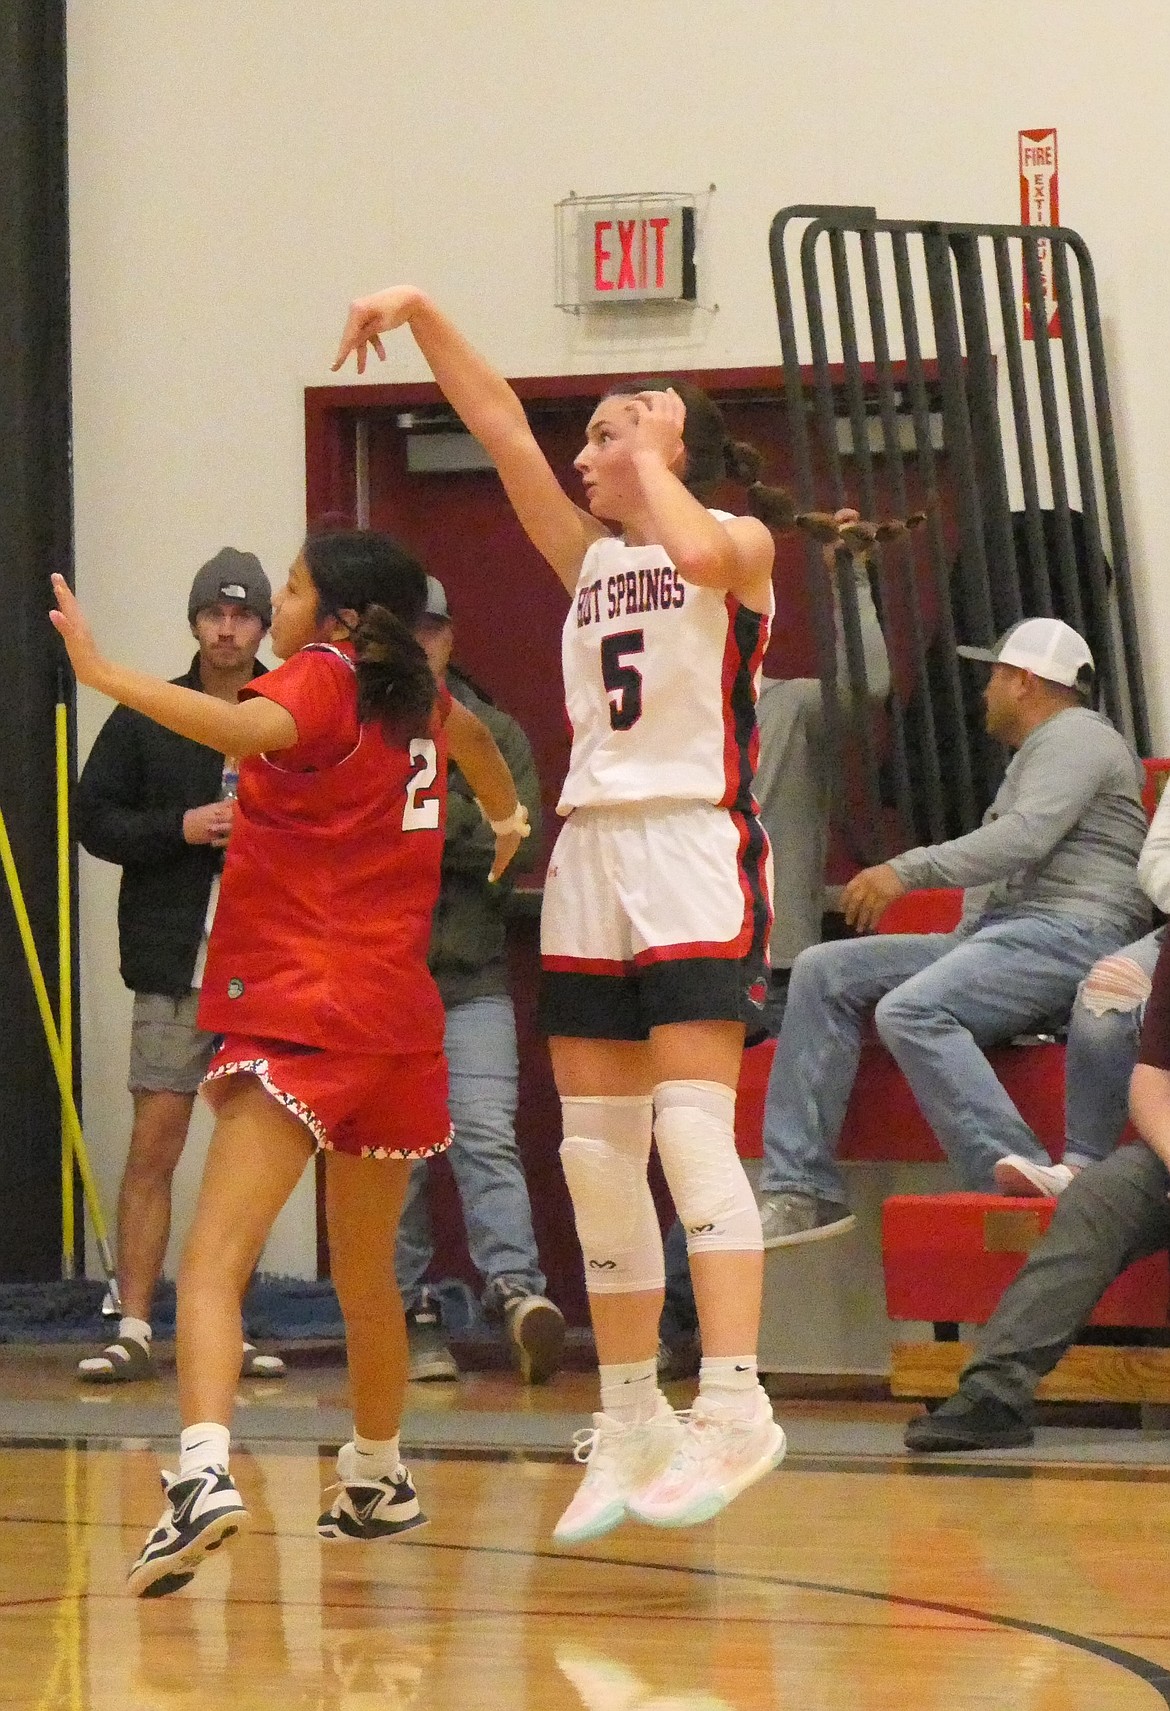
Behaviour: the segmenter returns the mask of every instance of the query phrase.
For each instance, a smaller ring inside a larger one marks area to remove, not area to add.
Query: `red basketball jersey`
[[[398,744],[387,739],[380,724],[359,722],[353,649],[345,646],[307,648],[241,693],[263,695],[286,707],[297,722],[299,742],[293,749],[242,761],[237,804],[202,988],[198,1024],[207,1031],[278,1039],[317,1047],[394,1054],[441,1049],[443,1009],[427,964],[432,914],[439,890],[446,803],[446,746],[441,723],[450,700],[446,694],[429,736]]]

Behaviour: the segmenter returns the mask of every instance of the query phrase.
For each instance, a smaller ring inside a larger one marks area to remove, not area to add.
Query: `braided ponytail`
[[[350,634],[356,653],[359,716],[363,722],[379,722],[394,741],[401,742],[428,733],[437,687],[425,652],[413,633],[425,610],[427,587],[425,571],[414,557],[386,535],[367,530],[346,529],[309,533],[301,553],[317,592],[319,618],[338,617],[344,611],[356,612],[359,621]]]
[[[792,526],[794,511],[793,499],[786,489],[768,485],[760,480],[764,459],[758,448],[749,443],[728,438],[724,445],[724,462],[727,476],[745,487],[748,512],[764,521],[771,529],[784,530]]]

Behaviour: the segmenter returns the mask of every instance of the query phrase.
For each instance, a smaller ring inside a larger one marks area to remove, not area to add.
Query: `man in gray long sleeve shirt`
[[[857,1068],[864,1020],[872,1009],[879,1035],[898,1063],[965,1188],[993,1189],[995,1163],[1009,1155],[1047,1164],[1048,1156],[1008,1097],[980,1049],[1067,1015],[1081,980],[1096,961],[1132,939],[1149,921],[1149,904],[1137,881],[1137,861],[1145,834],[1140,765],[1123,738],[1083,701],[1092,680],[1092,658],[1081,636],[1057,619],[1029,619],[1013,628],[992,651],[961,650],[993,665],[985,693],[987,731],[1017,751],[980,829],[947,843],[911,851],[855,876],[843,895],[847,920],[862,932],[873,930],[888,903],[910,889],[958,885],[965,889],[963,916],[955,933],[880,936],[813,947],[797,958],[768,1090],[761,1179],[766,1248],[843,1234],[852,1224],[834,1154]]]

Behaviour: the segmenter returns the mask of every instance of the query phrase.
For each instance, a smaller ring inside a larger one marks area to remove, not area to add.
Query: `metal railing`
[[[827,729],[844,765],[854,843],[871,860],[915,841],[939,841],[976,825],[997,785],[1004,755],[982,735],[979,681],[954,650],[959,640],[985,645],[1020,617],[1056,614],[1084,633],[1095,655],[1102,708],[1145,755],[1149,734],[1094,270],[1085,242],[1069,229],[884,220],[872,208],[793,206],[774,216],[769,240],[799,509],[854,505],[870,519],[926,510],[928,526],[875,552],[874,591],[895,670],[886,716],[875,718],[865,679],[855,584],[848,574],[837,579],[851,694],[838,692],[833,597],[816,544],[808,542],[807,559]]]

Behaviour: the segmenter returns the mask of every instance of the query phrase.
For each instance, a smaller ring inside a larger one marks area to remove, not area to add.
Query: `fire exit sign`
[[[577,295],[580,305],[596,306],[655,301],[693,302],[696,297],[695,256],[695,209],[692,204],[668,202],[658,198],[615,197],[611,202],[593,197],[577,206]]]

